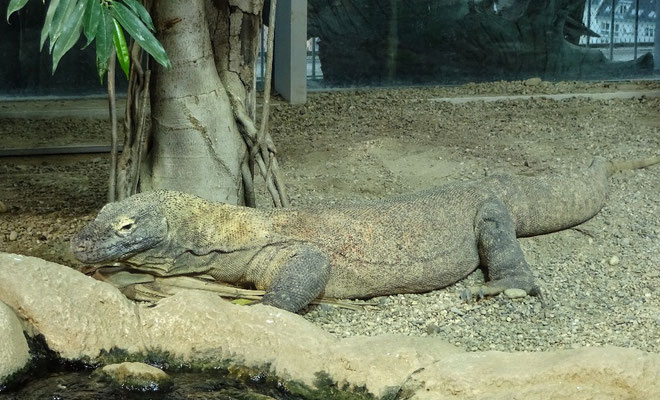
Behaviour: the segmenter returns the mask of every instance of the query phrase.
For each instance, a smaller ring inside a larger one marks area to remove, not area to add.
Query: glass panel
[[[537,77],[547,80],[590,80],[653,77],[653,61],[652,54],[658,0],[578,0],[554,1],[504,0],[308,0],[308,36],[318,44],[313,57],[308,45],[308,78],[315,80],[311,87],[326,86],[437,84],[456,84],[478,81],[515,80]],[[320,64],[321,71],[310,74]]]
[[[96,73],[94,44],[81,51],[86,42],[83,38],[61,59],[56,72],[52,75],[52,57],[45,43],[43,51],[39,49],[41,31],[47,7],[40,1],[29,1],[21,11],[11,16],[9,24],[5,19],[6,3],[0,4],[2,19],[0,23],[0,54],[2,58],[0,65],[0,96],[58,96],[104,95],[107,93],[105,83],[101,84]],[[116,80],[119,93],[124,93],[127,84],[122,72],[118,71]]]
[[[611,79],[653,77],[653,60],[651,54],[655,39],[658,0],[574,0],[560,1],[492,0],[308,0],[307,78],[309,88],[335,87],[363,85],[456,84],[478,81],[515,80],[536,77],[548,80]],[[0,95],[68,95],[105,94],[105,87],[98,82],[95,71],[93,46],[80,52],[82,41],[63,58],[56,73],[51,76],[51,56],[46,52],[39,52],[38,45],[45,9],[41,2],[31,1],[22,12],[13,16],[11,24],[0,23],[0,52],[4,60],[0,65]],[[257,69],[258,84],[263,81],[265,57],[261,51]],[[124,77],[118,76],[119,93],[123,92],[126,83]]]

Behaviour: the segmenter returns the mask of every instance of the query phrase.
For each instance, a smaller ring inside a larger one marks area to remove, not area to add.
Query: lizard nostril
[[[73,251],[74,252],[81,252],[86,250],[87,246],[86,246],[82,243],[77,243],[76,241],[72,241],[71,244],[71,248]]]

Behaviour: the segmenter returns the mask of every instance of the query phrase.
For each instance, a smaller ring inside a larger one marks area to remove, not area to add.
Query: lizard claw
[[[484,285],[476,287],[467,288],[460,292],[460,296],[461,300],[466,301],[473,299],[481,300],[485,297],[495,296],[509,289],[517,289],[524,292],[526,295],[541,296],[541,291],[538,285],[531,281],[524,279],[499,279],[501,280],[489,281]],[[517,297],[525,297],[523,296],[514,296]]]
[[[486,295],[483,289],[483,287],[479,286],[481,287],[472,287],[463,289],[460,293],[460,299],[465,302],[475,299],[479,300],[483,299]]]

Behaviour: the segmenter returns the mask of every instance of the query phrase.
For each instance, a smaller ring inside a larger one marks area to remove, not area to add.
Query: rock
[[[7,205],[4,202],[0,201],[0,213],[4,213],[8,211],[9,209]]]
[[[513,299],[522,298],[527,296],[527,293],[524,291],[526,290],[511,288],[504,290],[504,295],[511,299]]]
[[[30,357],[26,340],[24,336],[21,323],[13,310],[2,302],[0,302],[0,391],[16,373],[26,366]]]
[[[124,298],[109,284],[95,281],[70,268],[31,257],[0,253],[0,299],[43,334],[50,348],[67,360],[87,359],[104,361],[102,352],[117,348],[131,355],[133,359],[148,357],[147,350],[168,358],[162,361],[172,366],[187,365],[196,368],[224,367],[236,374],[265,373],[278,379],[286,390],[301,397],[329,398],[338,390],[365,390],[377,398],[401,394],[404,398],[431,399],[585,398],[651,398],[660,391],[660,354],[643,352],[635,349],[608,347],[529,353],[476,352],[466,353],[436,337],[382,336],[339,339],[295,314],[264,305],[240,306],[232,304],[209,292],[183,290],[151,307],[139,307]]]
[[[609,264],[609,265],[613,266],[619,264],[620,260],[618,256],[615,255],[611,257],[608,262]]]
[[[301,370],[317,368],[319,353],[336,343],[338,339],[295,314],[272,307],[258,304],[248,307],[235,305],[211,293],[185,290],[176,295],[159,301],[156,307],[139,309],[145,339],[151,348],[156,348],[181,358],[185,362],[194,361],[205,354],[219,360],[232,358],[239,353],[241,360],[249,366],[259,367],[265,359],[273,360],[273,369],[291,369],[291,364],[298,362]],[[289,336],[285,337],[282,332],[289,332]]]
[[[111,364],[98,369],[93,374],[101,379],[105,379],[122,388],[133,391],[167,391],[171,389],[173,385],[173,381],[170,376],[158,368],[139,362],[126,362],[118,364]]]
[[[96,358],[104,350],[108,351],[113,348],[122,349],[130,353],[146,351],[144,344],[140,338],[142,334],[137,317],[137,305],[129,300],[115,287],[93,279],[68,267],[33,257],[4,253],[0,253],[0,300],[16,311],[20,318],[31,321],[36,331],[44,335],[48,347],[58,353],[65,359],[77,360],[83,358]]]
[[[505,400],[510,399],[624,399],[654,399],[660,391],[658,379],[660,355],[632,349],[614,347],[590,348],[531,353],[520,352],[510,353],[490,351],[446,355],[443,360],[414,373],[403,387],[401,392],[414,391],[416,400],[473,399]]]
[[[543,82],[541,78],[537,77],[533,77],[535,78],[530,78],[524,81],[524,85],[527,86],[537,86],[541,84]]]
[[[451,306],[450,311],[460,316],[464,316],[466,314],[460,310],[456,307],[452,307]]]
[[[429,335],[434,335],[439,333],[442,331],[440,327],[438,325],[434,324],[429,324],[426,328],[426,333]]]
[[[18,233],[15,231],[11,231],[9,235],[9,240],[11,241],[15,241],[18,237]]]

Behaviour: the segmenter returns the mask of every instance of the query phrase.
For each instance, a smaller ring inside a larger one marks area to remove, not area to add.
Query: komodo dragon
[[[516,238],[553,232],[580,224],[598,213],[606,198],[608,177],[617,170],[647,167],[660,162],[660,157],[632,162],[608,162],[598,157],[588,169],[579,175],[554,177],[494,176],[471,182],[450,183],[412,195],[365,203],[262,210],[211,202],[189,194],[162,190],[138,194],[119,202],[106,205],[95,219],[72,239],[72,250],[79,260],[86,263],[122,261],[141,271],[158,276],[206,273],[221,281],[265,290],[263,303],[296,312],[320,295],[333,298],[366,298],[381,295],[424,292],[448,286],[467,276],[480,265],[486,267],[490,281],[481,289],[484,295],[493,295],[510,288],[521,289],[532,296],[540,292]]]

